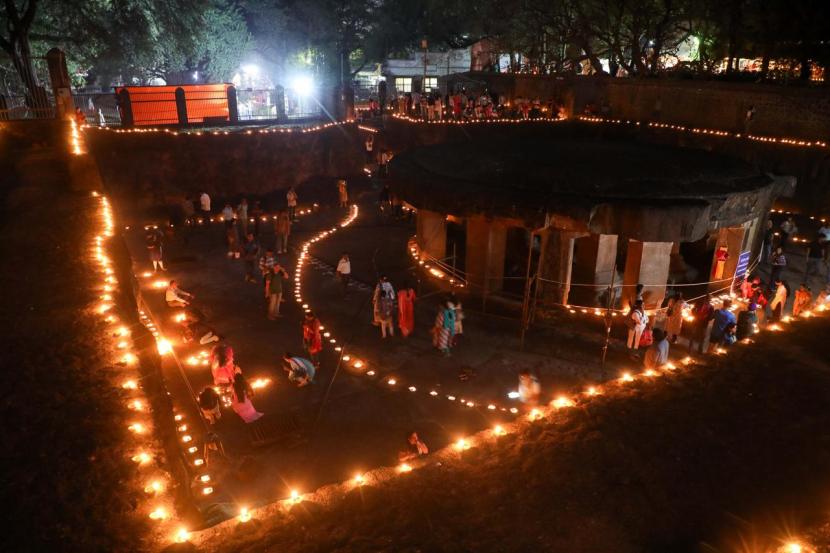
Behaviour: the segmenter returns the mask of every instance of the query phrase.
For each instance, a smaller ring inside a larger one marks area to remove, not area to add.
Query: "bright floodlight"
[[[297,76],[292,81],[292,87],[296,92],[299,96],[303,97],[311,95],[313,91],[314,86],[313,82],[311,78],[307,76]]]
[[[242,70],[247,76],[255,77],[259,75],[260,69],[258,65],[254,64],[246,64],[242,66]]]

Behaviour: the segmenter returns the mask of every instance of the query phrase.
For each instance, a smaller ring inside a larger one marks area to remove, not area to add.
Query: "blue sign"
[[[733,279],[733,288],[742,284],[747,275],[746,275],[749,265],[751,257],[751,251],[745,251],[740,254]]]

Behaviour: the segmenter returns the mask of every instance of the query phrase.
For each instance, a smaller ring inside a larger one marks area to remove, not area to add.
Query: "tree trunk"
[[[38,79],[33,67],[30,50],[30,46],[27,33],[14,38],[12,45],[12,63],[27,91],[25,95],[26,99],[26,104],[29,108],[36,109],[44,109],[49,107],[45,90],[41,87]]]

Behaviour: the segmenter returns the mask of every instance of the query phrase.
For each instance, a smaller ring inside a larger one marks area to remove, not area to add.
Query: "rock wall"
[[[87,129],[85,133],[88,148],[95,158],[108,191],[124,205],[128,203],[139,209],[175,204],[184,197],[194,197],[206,190],[216,202],[241,196],[264,198],[274,195],[284,196],[281,191],[323,177],[336,177],[361,174],[363,165],[363,145],[354,124],[345,124],[311,132],[273,133],[262,134],[253,129],[250,134],[238,130],[229,134],[177,134],[158,132],[119,133],[107,130]]]
[[[754,106],[755,112],[749,131],[755,134],[825,140],[830,136],[830,88],[805,88],[755,84],[662,80],[596,79],[596,86],[603,88],[613,116],[629,119],[661,121],[697,127],[744,132],[746,111]]]
[[[606,103],[610,109],[608,116],[625,119],[658,121],[689,126],[743,132],[746,112],[752,105],[756,110],[750,129],[751,133],[826,141],[830,135],[830,88],[788,87],[762,84],[660,79],[618,79],[606,77],[568,77],[502,74],[471,72],[458,77],[459,82],[477,83],[510,99],[517,97],[551,99],[563,102],[569,115],[582,114],[586,105],[593,104],[598,107]]]

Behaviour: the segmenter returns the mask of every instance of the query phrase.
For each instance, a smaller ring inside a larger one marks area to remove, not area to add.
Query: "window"
[[[396,77],[395,80],[395,88],[399,94],[412,92],[412,79],[404,77]]]
[[[438,77],[426,77],[424,81],[424,91],[429,92],[438,89]]]

